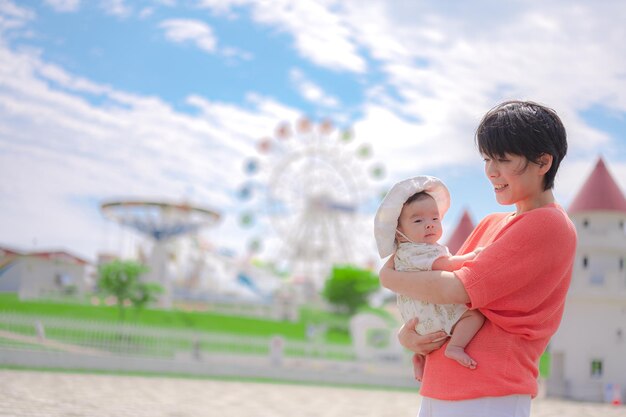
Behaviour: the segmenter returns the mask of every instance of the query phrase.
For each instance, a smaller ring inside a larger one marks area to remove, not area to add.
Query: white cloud
[[[165,36],[170,40],[177,43],[192,42],[199,48],[205,51],[211,53],[215,51],[217,42],[213,33],[212,28],[203,22],[197,20],[183,19],[170,19],[161,22],[159,26],[165,30]]]
[[[55,10],[59,12],[74,12],[78,10],[80,6],[80,0],[45,0],[46,5],[47,4]]]
[[[34,17],[34,13],[32,10],[21,7],[16,4],[10,0],[0,0],[0,14],[10,17],[17,18],[25,20],[30,19]]]
[[[224,47],[220,49],[220,53],[225,57],[229,59],[236,59],[241,60],[248,61],[252,60],[254,56],[251,52],[243,50],[233,47]]]
[[[393,178],[398,179],[405,178],[415,173],[427,173],[444,166],[466,166],[471,163],[478,160],[470,135],[459,137],[456,131],[460,127],[435,122],[436,119],[445,119],[449,111],[459,111],[459,116],[464,109],[458,108],[439,108],[433,103],[431,109],[433,122],[425,123],[414,120],[407,120],[397,113],[383,106],[374,104],[367,106],[366,111],[361,120],[354,124],[353,128],[358,137],[374,145],[377,158],[387,163],[389,172]]]
[[[333,108],[339,105],[338,99],[324,92],[322,88],[317,85],[310,80],[298,69],[292,69],[289,74],[291,83],[305,99],[315,104],[325,107]]]
[[[35,13],[30,9],[21,7],[9,0],[0,0],[0,35],[7,34],[14,30],[23,28],[27,23],[27,22],[35,18]]]
[[[277,0],[272,2],[248,0],[204,0],[199,3],[201,7],[206,7],[217,13],[227,14],[232,7],[249,6],[252,11],[252,18],[259,23],[275,27],[292,35],[294,39],[297,51],[303,56],[316,64],[330,69],[363,73],[367,68],[366,61],[361,57],[351,32],[346,26],[342,13],[336,13],[333,9],[338,7],[339,2],[334,1],[302,0],[296,2],[288,0]]]
[[[101,6],[106,13],[112,15],[117,16],[122,18],[126,18],[132,15],[132,11],[131,7],[126,4],[124,0],[100,0]]]
[[[37,69],[37,72],[43,77],[58,84],[63,87],[74,91],[98,95],[105,94],[113,91],[110,87],[97,84],[81,77],[72,76],[56,65],[46,64],[42,63]]]
[[[532,99],[553,106],[563,119],[568,130],[571,157],[579,158],[595,150],[609,147],[612,139],[608,134],[588,125],[581,115],[581,111],[597,104],[624,112],[626,108],[626,55],[622,41],[626,36],[626,30],[618,17],[626,15],[626,5],[614,2],[602,4],[599,9],[586,3],[575,5],[553,4],[548,8],[529,3],[508,8],[498,6],[487,16],[478,12],[480,5],[463,6],[460,10],[452,10],[439,3],[395,3],[372,1],[364,8],[361,2],[346,2],[344,18],[358,43],[380,62],[386,79],[370,89],[369,101],[364,103],[363,134],[389,131],[384,143],[393,159],[392,172],[406,172],[417,165],[444,166],[473,163],[473,131],[483,113],[499,101],[508,98]],[[421,158],[425,150],[429,150],[427,159]],[[426,147],[421,140],[427,140],[431,144]],[[437,162],[439,154],[445,156]]]
[[[154,8],[150,7],[145,7],[141,9],[138,15],[139,18],[142,19],[148,18],[154,14]]]
[[[359,1],[278,2],[269,3],[244,0],[221,1],[205,0],[202,5],[220,13],[249,8],[255,21],[290,33],[300,54],[316,64],[330,68],[364,71],[365,63],[353,65],[361,59],[358,51],[364,50],[377,60],[385,78],[377,85],[368,85],[370,101],[363,102],[362,112],[367,115],[371,106],[383,105],[403,118],[421,126],[431,140],[438,143],[464,139],[471,143],[471,133],[482,114],[500,100],[511,98],[533,99],[554,107],[566,122],[573,151],[584,153],[608,145],[611,139],[607,134],[590,126],[580,116],[581,111],[598,103],[622,111],[626,110],[626,96],[617,92],[626,90],[626,53],[621,53],[626,32],[619,17],[626,15],[625,5],[614,2],[591,6],[584,2],[551,4],[548,8],[530,3],[489,5],[490,13],[479,12],[487,2],[454,8],[438,3],[403,3],[372,0],[365,5]],[[306,94],[309,98],[322,95],[314,87]],[[343,60],[339,65],[334,59]]]
[[[234,47],[227,46],[218,48],[218,42],[211,27],[202,21],[187,19],[170,19],[161,22],[159,26],[165,31],[166,38],[173,42],[180,43],[190,42],[194,44],[203,51],[212,54],[217,53],[226,58],[227,62],[233,63],[239,61],[248,61],[253,58],[253,54],[247,51]]]
[[[201,111],[194,116],[177,112],[159,98],[135,95],[84,80],[43,61],[33,53],[12,51],[0,45],[0,172],[3,179],[0,189],[1,195],[11,195],[11,199],[2,199],[0,226],[5,239],[10,237],[14,245],[29,247],[36,236],[39,246],[52,247],[65,246],[93,259],[97,250],[102,249],[102,241],[96,234],[105,224],[98,212],[98,203],[105,199],[126,198],[180,200],[188,197],[192,203],[217,209],[227,216],[221,227],[236,227],[238,207],[234,204],[233,195],[244,181],[243,162],[247,156],[255,154],[256,139],[265,132],[271,133],[279,119],[296,117],[297,112],[261,96],[250,96],[248,109],[191,96],[187,101]],[[246,232],[226,232],[218,244],[240,248]],[[88,99],[94,95],[106,98],[104,106],[91,104]]]

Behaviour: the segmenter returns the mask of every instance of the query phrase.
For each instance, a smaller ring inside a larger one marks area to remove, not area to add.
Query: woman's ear
[[[542,153],[537,160],[537,164],[539,165],[539,172],[541,175],[545,175],[550,169],[553,161],[553,156],[549,154],[545,153]]]

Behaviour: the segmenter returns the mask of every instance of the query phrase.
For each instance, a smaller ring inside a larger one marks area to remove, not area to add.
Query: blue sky
[[[360,144],[370,145],[374,155],[363,162],[352,157],[350,177],[364,195],[374,195],[399,180],[417,174],[437,175],[449,185],[453,204],[443,224],[449,234],[466,207],[475,221],[498,209],[473,144],[473,131],[483,113],[503,99],[532,99],[550,105],[561,115],[569,134],[570,151],[557,180],[556,196],[566,208],[601,154],[623,190],[626,186],[626,33],[626,6],[621,2],[523,1],[466,3],[310,0],[265,2],[249,0],[93,0],[0,1],[0,244],[22,249],[64,248],[93,260],[99,251],[122,252],[132,245],[132,233],[119,230],[103,219],[98,208],[101,201],[119,199],[184,200],[220,211],[223,220],[204,237],[214,246],[242,254],[247,241],[257,236],[275,240],[263,214],[267,211],[259,197],[242,203],[236,193],[249,179],[242,167],[255,157],[265,165],[258,179],[263,187],[280,155],[259,155],[256,144],[284,120],[293,124],[304,114],[316,123],[331,118],[338,130],[351,128],[356,140],[341,150],[353,157]],[[364,239],[367,254],[376,257],[369,229],[375,203],[364,197],[361,207],[365,220],[350,226],[350,239]],[[362,177],[375,163],[385,165],[387,175],[381,182]],[[242,212],[258,213],[256,227],[243,229],[238,222]],[[281,152],[295,152],[294,144]]]

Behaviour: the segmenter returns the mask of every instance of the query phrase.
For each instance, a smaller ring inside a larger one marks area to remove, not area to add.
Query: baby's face
[[[435,200],[431,197],[417,200],[403,206],[399,219],[398,225],[398,229],[408,237],[413,243],[425,243],[434,244],[442,237],[442,227],[437,206]],[[398,241],[400,242],[407,241],[402,236],[397,235]]]

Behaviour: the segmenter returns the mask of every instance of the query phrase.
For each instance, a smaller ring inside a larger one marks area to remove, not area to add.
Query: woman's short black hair
[[[554,110],[534,102],[513,100],[504,102],[491,109],[483,118],[476,131],[475,140],[481,153],[491,158],[503,157],[506,153],[523,156],[532,163],[537,163],[542,154],[551,154],[553,159],[550,170],[544,175],[544,191],[554,187],[554,180],[560,164],[567,152],[567,142],[565,129],[560,119]]]

